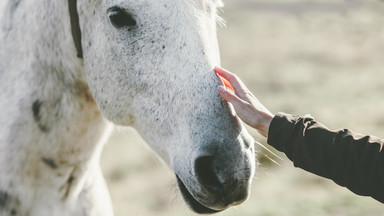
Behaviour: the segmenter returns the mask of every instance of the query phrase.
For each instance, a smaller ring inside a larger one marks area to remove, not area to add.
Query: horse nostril
[[[217,192],[221,192],[224,190],[224,186],[219,180],[215,171],[214,166],[214,158],[211,156],[202,156],[204,157],[197,158],[195,162],[195,170],[197,177],[197,179],[201,185],[203,185],[206,189],[215,191],[217,194]]]

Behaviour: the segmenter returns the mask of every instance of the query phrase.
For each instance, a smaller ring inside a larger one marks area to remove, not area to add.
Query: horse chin
[[[197,213],[202,214],[212,214],[217,213],[224,210],[215,210],[208,207],[202,204],[197,200],[193,197],[193,196],[188,190],[184,184],[178,176],[176,174],[177,181],[182,195],[185,201],[190,208],[192,210]]]

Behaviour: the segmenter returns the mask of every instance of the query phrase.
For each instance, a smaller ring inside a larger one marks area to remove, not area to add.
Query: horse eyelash
[[[214,2],[217,8],[223,8],[224,6],[224,4],[222,0],[214,0]]]
[[[216,16],[216,21],[219,26],[225,28],[227,23],[227,21],[223,17],[219,15],[219,12]]]
[[[216,20],[217,24],[221,27],[226,27],[226,24],[227,22],[224,17],[223,17],[219,14],[223,12],[223,7],[217,7],[216,12]]]

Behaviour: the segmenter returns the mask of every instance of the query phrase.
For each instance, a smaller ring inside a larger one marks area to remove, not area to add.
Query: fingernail
[[[214,70],[217,74],[220,70],[221,72],[221,68],[217,66],[215,66]]]

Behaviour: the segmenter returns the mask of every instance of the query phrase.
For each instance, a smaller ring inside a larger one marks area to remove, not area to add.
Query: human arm
[[[382,149],[384,141],[376,137],[363,135],[351,131],[346,129],[338,130],[331,130],[316,121],[309,115],[302,117],[279,113],[274,118],[271,123],[268,138],[268,143],[276,149],[285,153],[295,166],[310,172],[329,179],[359,195],[370,196],[384,204],[384,153]]]

